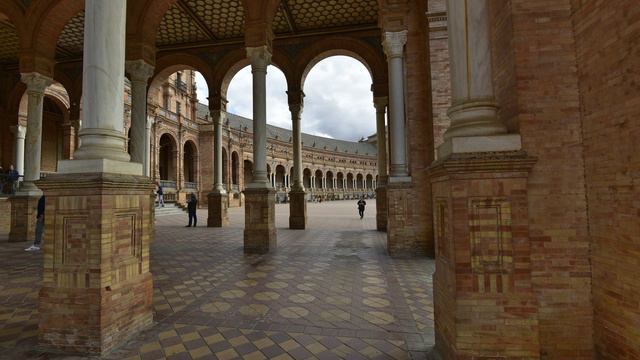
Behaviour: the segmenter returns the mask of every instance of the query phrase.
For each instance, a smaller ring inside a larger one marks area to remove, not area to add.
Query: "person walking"
[[[187,206],[189,219],[189,223],[184,227],[191,227],[193,223],[193,227],[197,227],[197,217],[196,213],[197,207],[197,202],[198,202],[195,194],[191,193],[187,201]]]
[[[163,188],[159,181],[158,183],[157,181],[157,191],[156,191],[158,198],[158,206],[160,206],[164,207],[164,203]]]
[[[363,219],[366,203],[365,199],[364,201],[364,196],[358,201],[357,205],[360,217],[360,219]]]
[[[26,251],[38,251],[41,249],[44,229],[44,225],[45,201],[45,197],[46,196],[42,195],[39,200],[37,206],[37,213],[35,235],[35,240],[33,244],[29,247],[24,250]]]
[[[13,164],[11,164],[7,173],[8,182],[11,184],[11,194],[15,194],[18,188],[20,175],[16,169],[15,170]]]

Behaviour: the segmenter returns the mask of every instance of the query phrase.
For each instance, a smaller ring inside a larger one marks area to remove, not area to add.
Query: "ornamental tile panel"
[[[180,9],[178,5],[175,5],[168,10],[163,19],[158,30],[157,43],[159,45],[167,45],[174,44],[189,43],[207,40],[207,36],[203,33],[186,13]]]
[[[82,11],[72,18],[65,26],[58,39],[57,47],[75,55],[82,55],[83,50],[84,30],[85,13],[83,9]]]
[[[206,25],[214,34],[219,39],[237,38],[243,36],[244,26],[244,9],[238,0],[186,0],[185,2],[189,7]]]
[[[0,21],[0,63],[4,63],[17,62],[18,60],[19,45],[19,41],[17,33],[13,26],[4,22]]]
[[[288,5],[291,11],[292,16],[296,26],[300,30],[307,30],[332,27],[368,24],[376,24],[378,19],[378,6],[376,0],[354,0],[346,2],[339,0],[320,0],[316,1],[302,0],[288,0]]]

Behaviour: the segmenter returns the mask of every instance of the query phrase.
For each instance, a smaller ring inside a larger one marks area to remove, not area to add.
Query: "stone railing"
[[[197,189],[197,182],[187,182],[185,181],[184,185],[185,189],[189,189],[193,190]]]
[[[170,180],[160,180],[160,183],[163,188],[176,189],[176,181]]]

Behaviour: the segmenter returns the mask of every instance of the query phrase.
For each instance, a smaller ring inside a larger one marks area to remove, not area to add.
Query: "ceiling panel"
[[[18,61],[19,45],[19,39],[15,28],[11,25],[0,21],[0,63],[14,63]]]
[[[219,39],[225,39],[242,37],[244,29],[244,9],[238,0],[185,0],[186,3],[196,16],[201,19],[208,28]]]
[[[81,55],[83,51],[83,45],[85,13],[83,10],[71,19],[64,28],[59,37],[57,45],[58,47],[58,55],[63,56],[71,54],[76,55]],[[60,54],[61,50],[67,52],[67,54]]]
[[[377,0],[352,0],[348,1],[340,0],[287,0],[288,5],[296,27],[300,30],[309,30],[333,27],[355,25],[376,24],[378,19],[378,9]]]
[[[168,10],[163,19],[158,30],[157,43],[159,45],[164,45],[189,43],[207,40],[207,36],[198,27],[187,14],[182,11],[177,4]]]

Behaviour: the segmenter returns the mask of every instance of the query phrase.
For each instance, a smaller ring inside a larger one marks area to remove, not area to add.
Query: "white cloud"
[[[206,81],[200,72],[195,72],[196,84],[196,91],[198,99],[199,102],[208,105],[208,98],[209,92],[208,87]]]
[[[376,132],[375,113],[372,94],[370,90],[372,79],[366,67],[357,60],[344,56],[336,56],[325,59],[317,64],[309,73],[304,86],[305,98],[304,110],[302,116],[302,132],[322,136],[355,141],[372,134]],[[283,73],[274,66],[269,66],[267,77],[267,122],[273,125],[291,129],[290,113],[288,107],[286,80]],[[237,73],[230,83],[227,95],[229,112],[252,119],[252,75],[249,67],[245,67]],[[198,96],[201,102],[206,98],[206,85],[202,76],[198,77]]]

